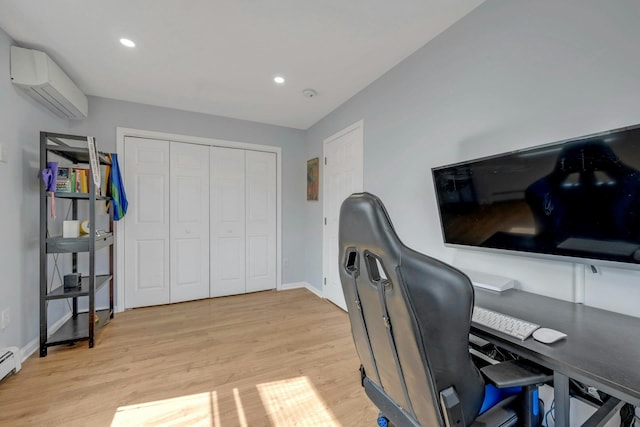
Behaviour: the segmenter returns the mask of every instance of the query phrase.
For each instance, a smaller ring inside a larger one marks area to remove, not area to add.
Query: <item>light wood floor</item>
[[[0,426],[37,426],[56,425],[73,426],[328,426],[373,426],[378,412],[360,386],[357,358],[346,313],[304,289],[279,292],[272,291],[133,310],[117,314],[113,322],[99,332],[95,347],[89,350],[84,341],[73,347],[50,347],[48,357],[40,358],[35,354],[24,363],[22,371],[0,384]]]

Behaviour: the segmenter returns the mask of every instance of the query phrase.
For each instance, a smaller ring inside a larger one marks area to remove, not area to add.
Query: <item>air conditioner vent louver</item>
[[[34,50],[11,46],[11,79],[13,83],[25,89],[29,95],[40,102],[59,117],[73,119],[82,119],[87,117],[88,111],[88,99],[82,92],[60,68],[51,59],[46,53]]]

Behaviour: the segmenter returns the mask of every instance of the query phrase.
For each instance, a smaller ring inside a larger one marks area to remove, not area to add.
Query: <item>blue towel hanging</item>
[[[127,211],[128,203],[122,178],[118,164],[117,154],[111,152],[110,156],[111,162],[111,172],[109,178],[109,189],[111,194],[114,220],[117,221],[124,217]]]

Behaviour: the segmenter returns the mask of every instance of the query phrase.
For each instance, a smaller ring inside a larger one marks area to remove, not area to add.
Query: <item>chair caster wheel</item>
[[[377,420],[377,423],[379,427],[393,427],[393,426],[387,418],[381,413],[380,413]]]

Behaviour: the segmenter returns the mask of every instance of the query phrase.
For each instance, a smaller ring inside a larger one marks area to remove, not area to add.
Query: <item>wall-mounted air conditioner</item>
[[[88,99],[82,92],[62,70],[46,53],[40,51],[11,46],[11,79],[13,83],[25,89],[30,95],[43,104],[59,117],[74,119],[82,119],[87,117],[88,111]]]

